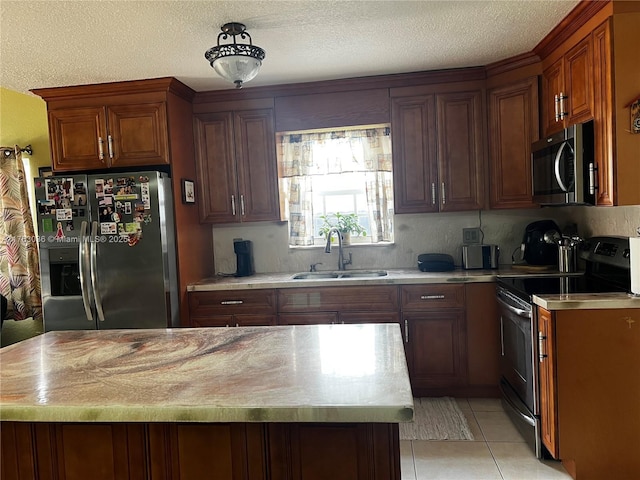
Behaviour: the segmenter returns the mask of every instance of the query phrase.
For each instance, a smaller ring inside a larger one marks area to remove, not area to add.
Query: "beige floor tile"
[[[476,419],[474,414],[470,408],[465,410],[461,408],[462,413],[464,414],[474,439],[472,441],[481,442],[485,442],[485,439],[481,429]]]
[[[485,442],[478,442],[450,441],[445,442],[435,441],[412,441],[417,480],[501,480],[501,475]]]
[[[497,442],[489,442],[488,445],[502,475],[504,480],[571,480],[572,478],[562,466],[560,462],[552,461],[539,461],[535,456],[529,446],[523,443]]]
[[[471,408],[475,412],[483,412],[504,411],[500,399],[496,398],[469,398],[468,402]]]
[[[486,441],[491,442],[524,442],[524,440],[504,411],[492,411],[488,412],[473,412]]]
[[[464,398],[455,398],[455,400],[459,408],[464,411],[467,409],[471,409],[470,405],[469,404],[468,399]]]
[[[400,440],[400,452],[401,474],[401,480],[416,480],[416,476],[415,472],[413,452],[412,446],[410,440]]]

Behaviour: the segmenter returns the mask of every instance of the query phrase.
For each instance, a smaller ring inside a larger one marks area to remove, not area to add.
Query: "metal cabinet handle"
[[[559,115],[561,120],[568,116],[568,113],[569,112],[565,111],[564,100],[568,98],[569,97],[565,96],[563,92],[560,92],[559,98],[560,106],[560,110]]]
[[[443,205],[447,202],[446,201],[445,184],[443,181],[441,186],[442,188],[442,203]]]
[[[221,301],[220,304],[223,305],[238,305],[243,304],[243,301],[241,300],[229,300],[225,301]]]
[[[404,320],[405,334],[405,343],[409,343],[409,332],[408,323],[408,319],[406,319]]]
[[[435,183],[432,182],[431,185],[431,191],[432,201],[432,205],[435,205],[436,203],[436,187]]]
[[[102,137],[99,137],[98,140],[98,144],[99,158],[100,160],[104,160],[104,148],[103,144],[104,142]]]
[[[88,322],[94,320],[91,308],[90,297],[88,286],[88,280],[85,275],[86,266],[85,264],[87,251],[86,244],[89,240],[87,234],[88,222],[84,220],[81,224],[80,240],[79,247],[79,277],[81,289],[83,305]]]
[[[114,158],[113,139],[111,135],[108,135],[108,150],[110,159],[112,159]]]
[[[240,195],[241,211],[241,216],[245,216],[245,210],[244,195],[242,194]]]
[[[597,166],[592,162],[588,164],[589,184],[589,193],[593,196],[598,188],[596,178]]]
[[[445,299],[445,295],[439,294],[437,295],[421,295],[420,299],[423,300],[428,300]]]
[[[231,196],[231,200],[232,214],[234,217],[236,214],[236,208],[235,199],[235,195],[232,194]]]
[[[105,321],[105,317],[102,304],[102,301],[98,285],[97,272],[97,242],[94,240],[97,238],[98,226],[98,222],[94,221],[92,224],[92,235],[91,233],[92,240],[90,244],[91,268],[91,283],[98,317],[99,321],[103,322]]]
[[[544,349],[547,337],[542,334],[542,332],[538,332],[538,340],[539,356],[539,360],[542,364],[543,360],[548,357],[548,355],[544,353]]]
[[[556,95],[554,95],[554,110],[555,114],[554,118],[557,123],[560,119],[559,110],[559,97],[556,93]]]

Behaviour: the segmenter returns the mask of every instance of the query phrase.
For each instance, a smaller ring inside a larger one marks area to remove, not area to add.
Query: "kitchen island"
[[[399,325],[368,324],[187,329],[50,332],[0,350],[0,419],[2,423],[2,478],[133,479],[355,479],[400,480],[398,423],[412,419],[413,405]]]

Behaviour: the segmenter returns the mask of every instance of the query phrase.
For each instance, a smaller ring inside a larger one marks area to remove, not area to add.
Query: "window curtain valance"
[[[281,136],[282,155],[280,168],[281,176],[285,178],[306,175],[322,175],[334,173],[357,172],[392,172],[390,129],[387,127],[366,129],[320,132],[285,134]]]

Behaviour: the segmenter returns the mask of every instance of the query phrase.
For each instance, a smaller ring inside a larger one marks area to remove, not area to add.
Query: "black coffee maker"
[[[530,265],[558,265],[558,245],[557,240],[561,238],[561,232],[556,223],[552,220],[541,220],[529,224],[526,228],[521,247],[524,261]]]
[[[237,259],[237,270],[235,274],[236,277],[240,277],[249,276],[254,274],[254,267],[252,247],[252,242],[248,240],[234,239],[234,249]]]

